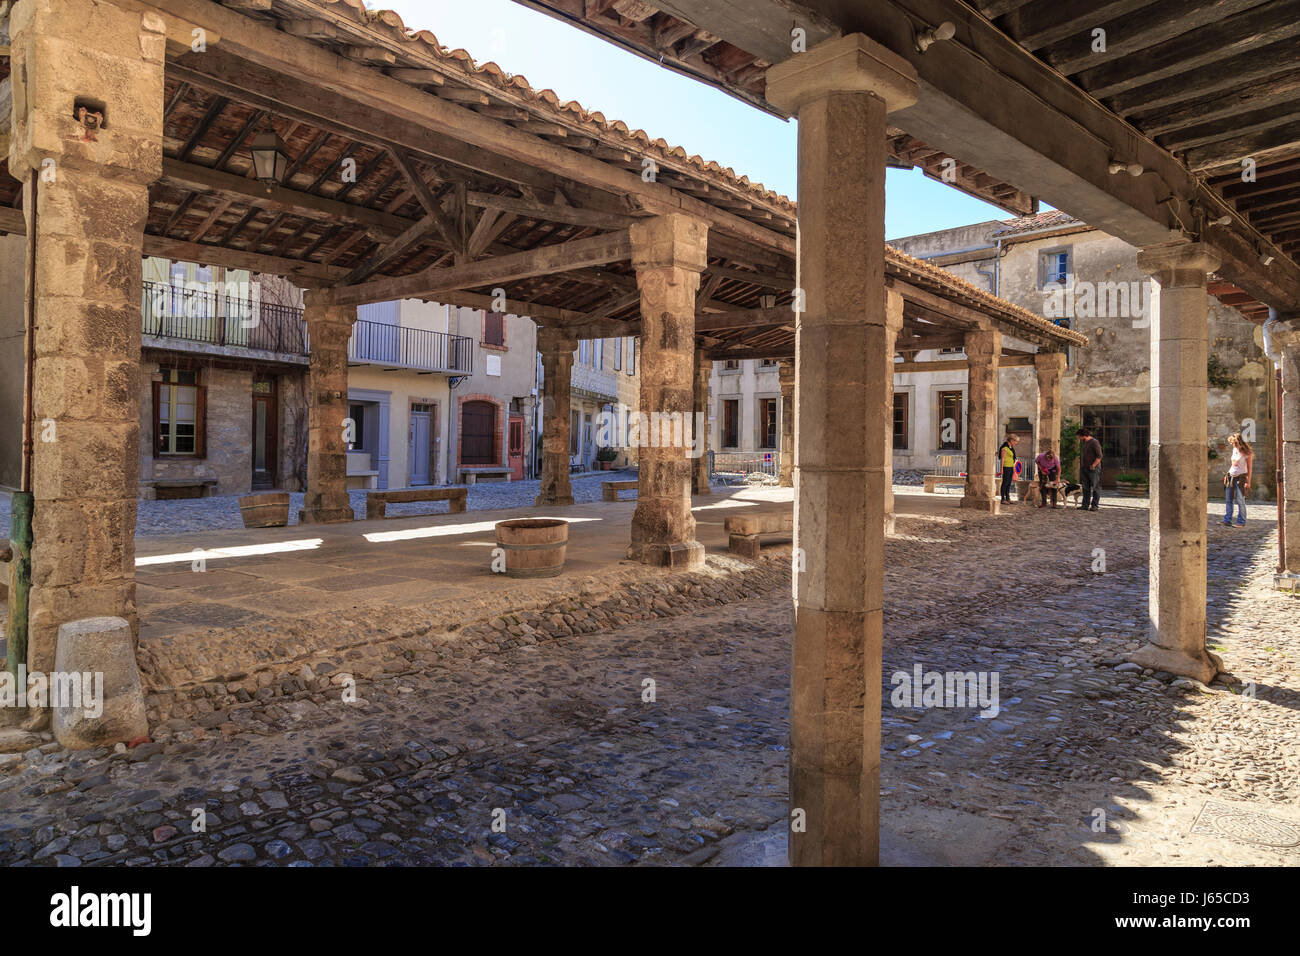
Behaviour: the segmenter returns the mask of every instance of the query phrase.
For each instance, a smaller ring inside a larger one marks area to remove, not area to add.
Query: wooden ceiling
[[[169,0],[158,5],[187,26],[199,23],[221,40],[203,53],[170,47],[166,65],[163,178],[151,187],[145,253],[286,276],[306,288],[329,286],[365,302],[400,297],[393,289],[420,289],[406,294],[472,307],[491,307],[496,287],[507,288],[507,309],[588,337],[637,333],[640,301],[626,251],[576,265],[567,250],[625,249],[627,227],[642,217],[680,210],[709,222],[709,259],[697,305],[703,346],[793,352],[794,204],[739,175],[547,94],[491,64],[480,67],[461,51],[445,51],[430,34],[411,33],[394,14],[370,12],[357,0],[230,0],[223,6],[203,0]],[[893,250],[896,279],[937,290],[924,324],[975,309],[1053,348],[1073,341],[1070,334],[989,296],[987,302],[948,274],[925,275]],[[278,132],[291,163],[283,184],[270,188],[253,179],[250,141],[265,128]],[[22,231],[21,185],[0,176],[0,231]],[[643,179],[647,158],[655,165],[653,181]]]
[[[621,45],[674,70],[721,87],[741,99],[764,110],[775,112],[764,98],[768,62],[664,10],[672,4],[629,0],[518,0],[526,5]],[[949,164],[949,154],[932,148],[900,130],[890,129],[887,136],[891,167],[920,169],[927,176],[1021,217],[1038,212],[1038,200],[1022,191],[954,158]]]
[[[1065,6],[1055,0],[983,0],[971,3],[1015,41],[1185,163],[1247,221],[1293,257],[1300,253],[1300,0],[1075,0]],[[1267,307],[1228,283],[1218,283],[1221,300],[1255,316],[1267,315]],[[1251,160],[1252,181],[1244,177],[1243,160]],[[1096,30],[1104,30],[1105,50],[1098,49]]]

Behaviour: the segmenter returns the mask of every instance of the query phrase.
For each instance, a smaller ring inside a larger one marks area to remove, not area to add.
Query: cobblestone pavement
[[[142,500],[138,501],[137,536],[168,535],[207,530],[237,529],[243,527],[237,496],[214,496],[200,499],[163,500]],[[532,506],[541,484],[535,479],[515,482],[483,482],[468,486],[467,510],[491,510]],[[601,501],[601,481],[635,479],[635,470],[574,474],[571,481],[575,503]],[[445,510],[447,506],[425,503],[389,504],[387,511],[389,517],[426,513],[432,510]],[[9,535],[10,507],[8,495],[0,493],[0,539]],[[365,490],[353,490],[350,494],[352,508],[358,517],[365,514]],[[291,496],[290,525],[297,524],[297,513],[304,505],[304,494],[295,492]]]
[[[146,864],[360,865],[393,863],[500,864],[714,864],[754,860],[747,848],[778,843],[786,825],[790,604],[780,589],[762,598],[719,607],[671,606],[659,620],[622,623],[359,683],[362,703],[344,704],[337,690],[166,724],[151,742],[124,753],[64,754],[49,744],[0,758],[0,862],[37,865]],[[1094,514],[1074,511],[902,518],[887,546],[882,802],[885,861],[1032,864],[1298,863],[1300,841],[1300,604],[1267,588],[1275,537],[1262,521],[1241,530],[1210,526],[1211,639],[1233,674],[1208,687],[1125,664],[1146,617],[1147,510],[1112,506]],[[922,670],[993,672],[999,676],[999,712],[982,717],[976,707],[896,708],[892,674]],[[191,832],[194,808],[206,812],[206,833]],[[1105,550],[1105,572],[1093,573],[1097,547]],[[642,701],[646,678],[654,680],[655,701]]]

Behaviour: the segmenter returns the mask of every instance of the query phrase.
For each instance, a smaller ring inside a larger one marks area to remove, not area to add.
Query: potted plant
[[[1148,476],[1145,472],[1127,471],[1119,473],[1116,477],[1116,486],[1118,494],[1125,497],[1146,497],[1149,491]]]
[[[601,470],[611,470],[614,462],[617,457],[617,453],[615,449],[607,446],[601,446],[596,453],[596,460],[600,465]]]

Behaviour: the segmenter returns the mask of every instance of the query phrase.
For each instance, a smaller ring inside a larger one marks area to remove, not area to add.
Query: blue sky
[[[445,47],[466,49],[479,62],[494,61],[506,71],[525,76],[535,88],[551,88],[563,99],[575,99],[585,107],[705,157],[791,197],[796,197],[796,124],[782,121],[695,80],[691,80],[557,20],[508,0],[378,0],[369,6],[393,9],[402,16],[408,28],[431,30]],[[889,170],[887,184],[886,236],[896,238],[985,220],[1010,218],[1010,214],[927,178],[918,171]]]

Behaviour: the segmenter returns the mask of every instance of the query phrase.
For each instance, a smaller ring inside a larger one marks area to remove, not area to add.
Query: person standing
[[[1230,468],[1224,478],[1226,508],[1223,524],[1230,527],[1233,523],[1232,518],[1235,500],[1238,511],[1236,526],[1244,526],[1246,522],[1246,494],[1249,490],[1251,477],[1253,470],[1253,450],[1240,433],[1235,433],[1228,438],[1232,448]]]
[[[1051,508],[1055,510],[1057,506],[1057,490],[1060,477],[1061,463],[1050,448],[1044,452],[1039,454],[1035,459],[1038,475],[1040,494],[1040,502],[1039,507],[1046,507],[1050,495]]]
[[[999,448],[998,453],[1001,469],[1001,484],[1000,488],[1001,502],[1011,504],[1010,493],[1014,477],[1017,458],[1014,448],[1018,441],[1018,436],[1008,436]]]
[[[1079,461],[1080,481],[1083,487],[1081,510],[1098,511],[1099,504],[1102,458],[1102,448],[1098,440],[1093,436],[1089,427],[1085,425],[1080,427],[1077,434],[1081,444]]]

